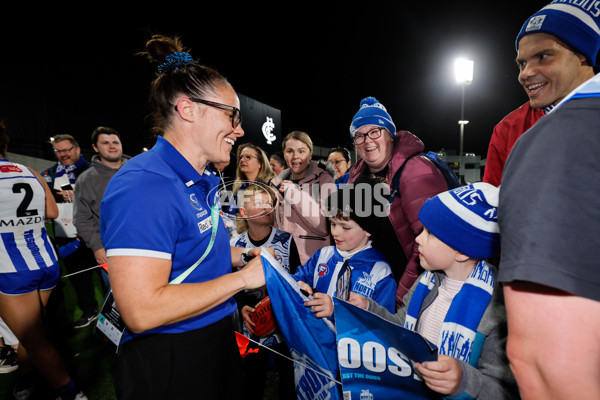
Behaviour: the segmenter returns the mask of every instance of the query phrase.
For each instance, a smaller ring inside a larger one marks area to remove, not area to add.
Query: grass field
[[[66,365],[73,379],[85,392],[91,400],[115,399],[112,377],[110,371],[114,356],[108,348],[95,335],[93,329],[94,323],[84,328],[68,330],[65,340],[66,349],[60,349]],[[65,309],[67,321],[71,324],[81,316],[81,312],[75,305],[75,292],[67,279],[62,279]],[[0,375],[0,399],[12,399],[13,384],[17,371]],[[56,399],[56,394],[42,378],[38,377],[36,381],[36,388],[31,399]],[[97,271],[86,272],[93,273],[96,290],[96,296],[101,306],[103,299],[100,279]],[[55,290],[62,290],[57,287]]]

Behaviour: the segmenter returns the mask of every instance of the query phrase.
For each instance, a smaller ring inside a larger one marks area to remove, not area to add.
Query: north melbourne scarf
[[[437,345],[439,354],[443,354],[463,361],[472,365],[476,364],[477,360],[471,359],[473,344],[477,333],[477,329],[493,293],[495,278],[492,271],[485,261],[480,261],[465,282],[459,292],[454,298],[446,315],[443,323]],[[421,277],[408,306],[407,314],[404,324],[404,328],[415,331],[416,324],[423,302],[435,285],[436,275],[430,271],[426,271]]]

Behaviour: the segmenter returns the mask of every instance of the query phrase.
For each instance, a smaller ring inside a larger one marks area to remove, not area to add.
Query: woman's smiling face
[[[371,172],[378,172],[384,169],[392,158],[392,154],[395,142],[391,135],[386,129],[377,127],[372,125],[367,125],[362,127],[356,132],[355,137],[359,135],[365,135],[364,140],[361,144],[355,145],[356,150],[359,156],[368,166]],[[381,135],[375,139],[372,139],[367,133],[375,129],[381,129]]]

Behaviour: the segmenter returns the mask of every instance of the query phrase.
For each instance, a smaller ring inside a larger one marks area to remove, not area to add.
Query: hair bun
[[[158,72],[162,74],[170,72],[176,68],[182,65],[187,65],[185,64],[193,63],[193,59],[189,53],[185,52],[174,52],[165,57],[165,62],[158,66]]]

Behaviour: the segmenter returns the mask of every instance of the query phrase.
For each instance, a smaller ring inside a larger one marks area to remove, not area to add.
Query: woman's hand
[[[449,395],[455,392],[458,388],[462,380],[462,369],[458,360],[454,358],[444,355],[438,355],[438,361],[427,362],[423,363],[416,363],[415,366],[422,376],[427,386],[431,389],[439,393]]]
[[[241,276],[244,281],[244,289],[252,289],[259,288],[265,285],[266,283],[262,261],[261,257],[255,257],[248,261],[246,266],[241,269],[237,272]]]

